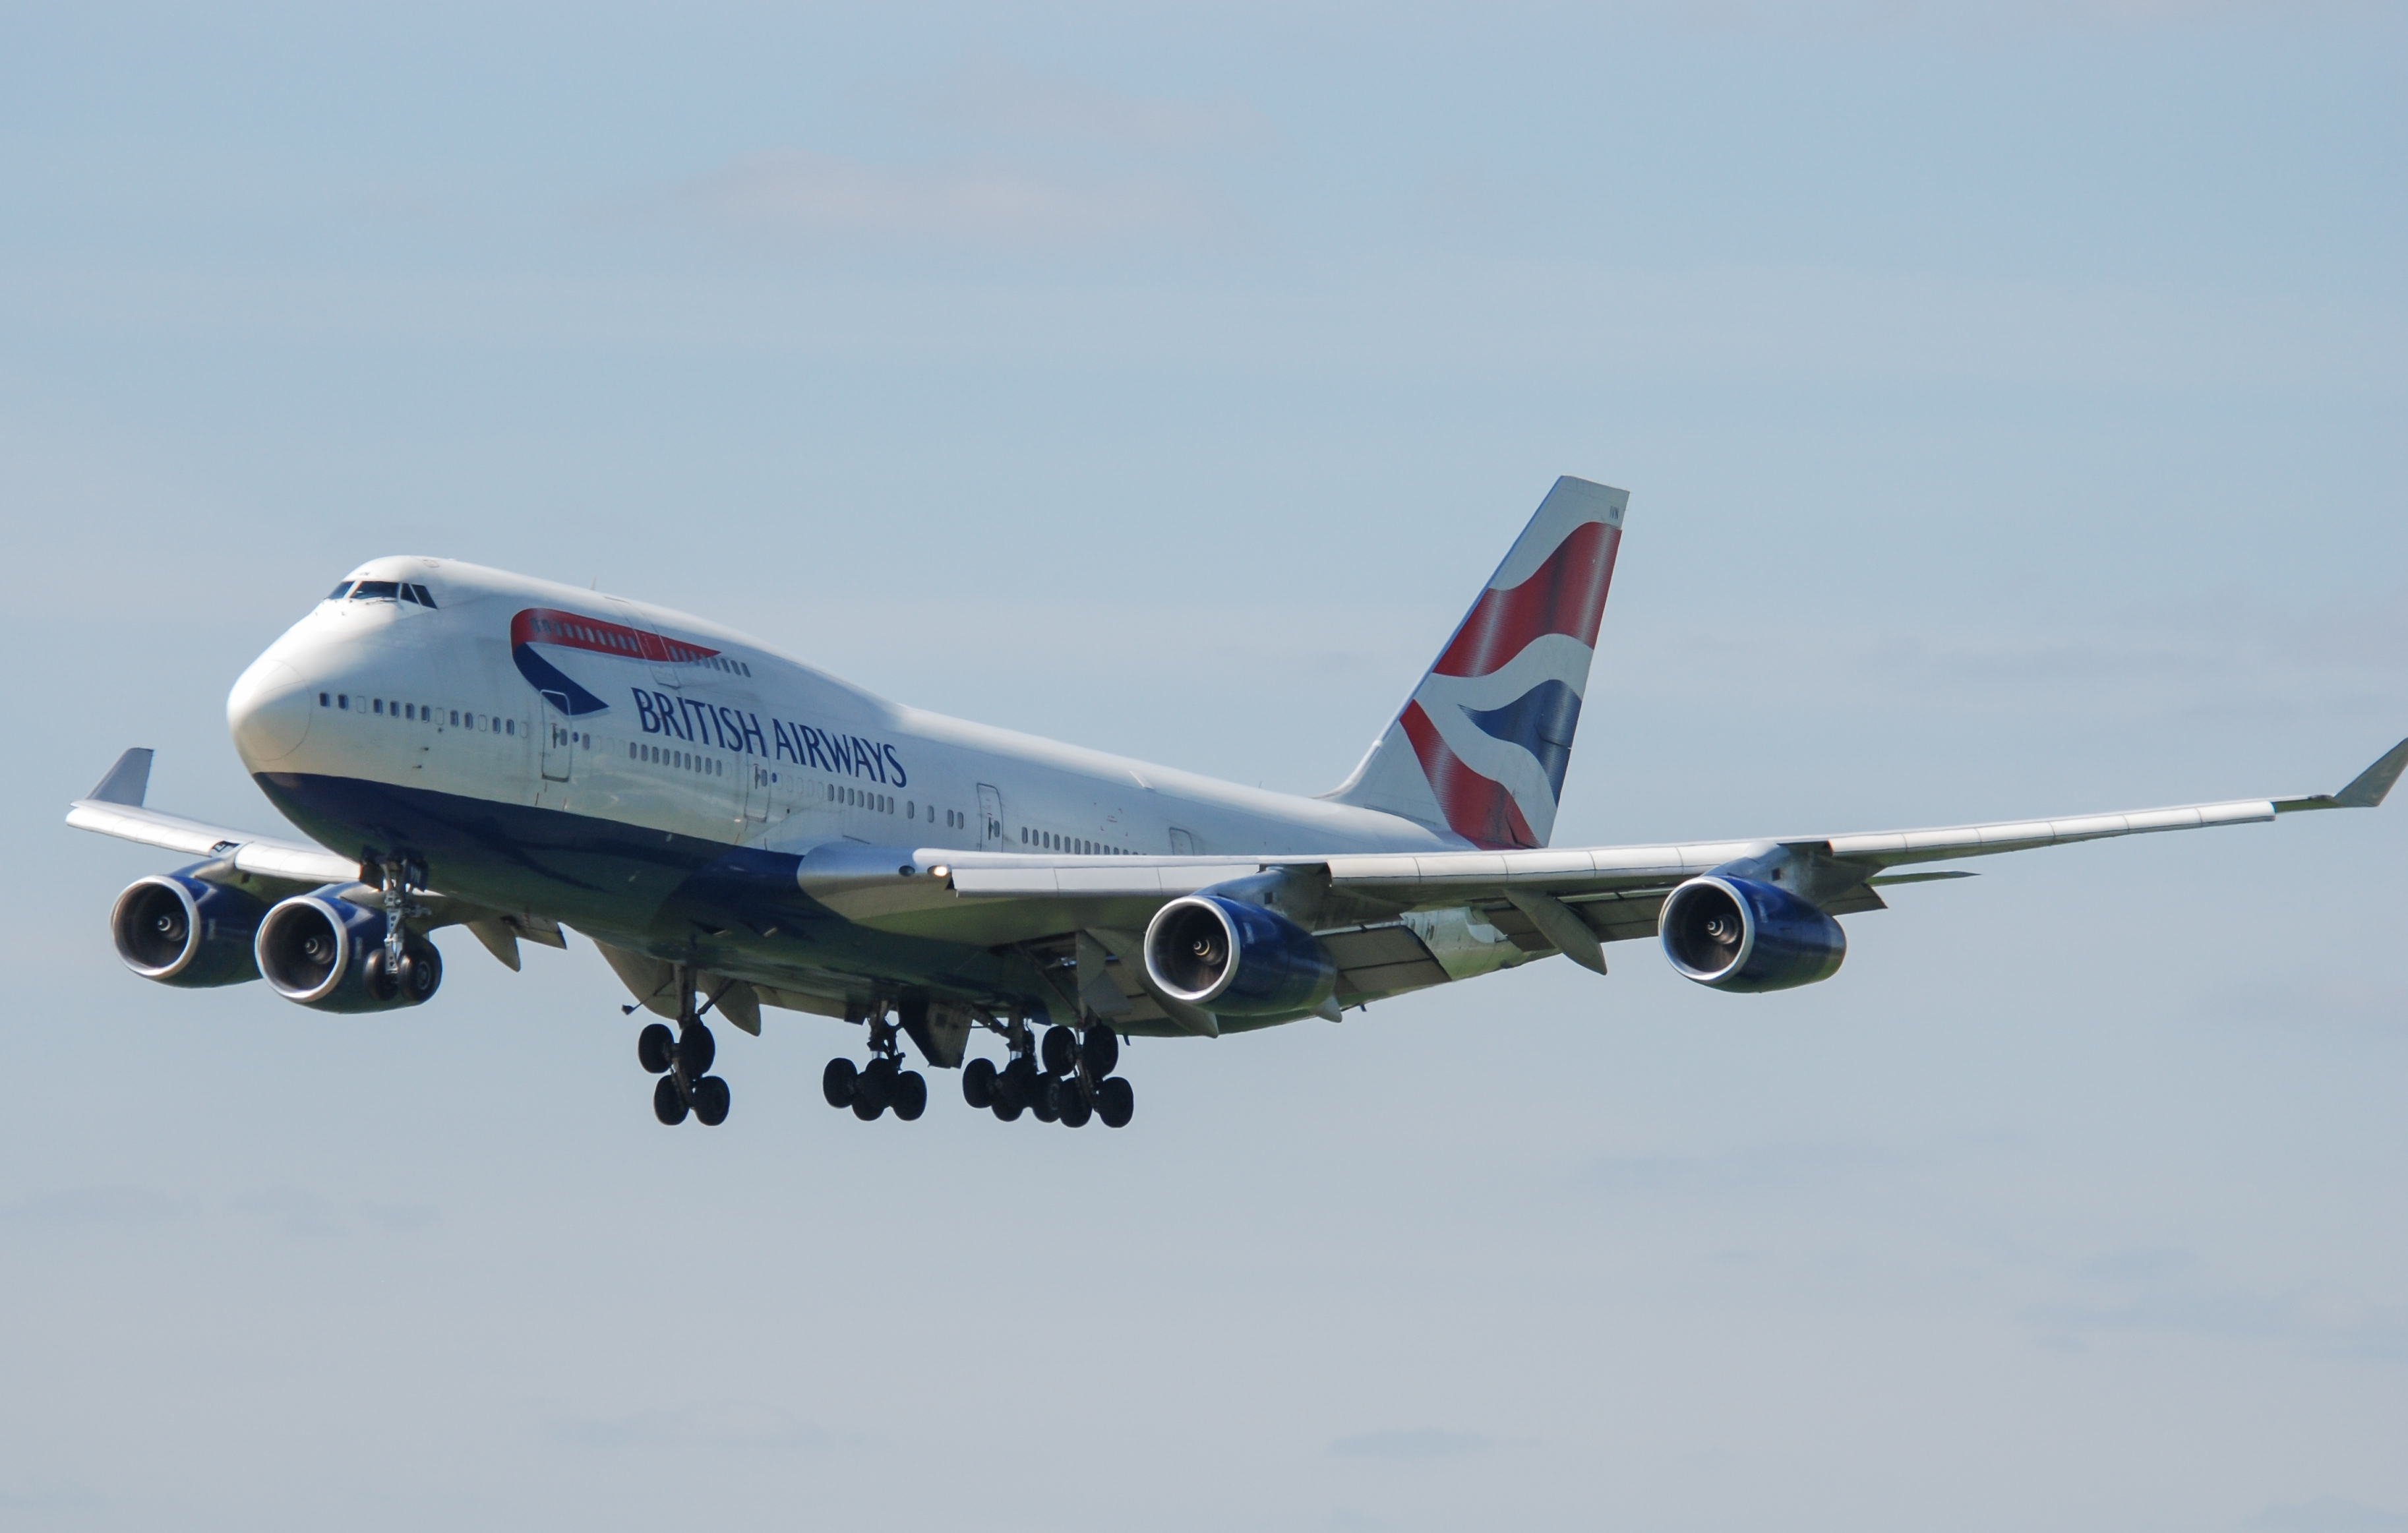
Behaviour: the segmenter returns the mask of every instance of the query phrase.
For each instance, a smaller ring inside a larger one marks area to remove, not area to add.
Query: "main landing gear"
[[[925,1110],[928,1094],[925,1079],[918,1072],[904,1067],[896,1028],[886,1016],[869,1018],[871,1060],[858,1069],[849,1058],[831,1059],[823,1074],[823,1093],[831,1108],[849,1108],[863,1122],[874,1121],[890,1108],[900,1121],[916,1121]]]
[[[676,1125],[691,1115],[709,1127],[724,1123],[730,1110],[730,1090],[724,1080],[708,1073],[715,1058],[715,1039],[695,1011],[691,987],[681,987],[681,1017],[677,1033],[660,1022],[648,1023],[638,1039],[638,1062],[647,1072],[660,1077],[653,1093],[654,1114],[664,1125]]]
[[[1010,1038],[1012,1057],[1000,1070],[989,1058],[973,1059],[965,1068],[962,1092],[971,1108],[991,1110],[1000,1121],[1014,1122],[1025,1110],[1039,1121],[1081,1127],[1096,1117],[1113,1129],[1126,1125],[1133,1116],[1134,1092],[1127,1080],[1111,1074],[1117,1063],[1118,1039],[1107,1025],[1092,1025],[1082,1034],[1063,1024],[1046,1030],[1040,1046],[1032,1048],[1027,1027],[1015,1020]]]

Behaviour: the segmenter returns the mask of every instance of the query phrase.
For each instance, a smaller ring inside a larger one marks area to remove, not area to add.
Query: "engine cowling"
[[[1207,893],[1175,899],[1158,910],[1145,932],[1144,959],[1152,981],[1174,998],[1211,1011],[1236,1016],[1265,1016],[1312,1011],[1335,988],[1336,969],[1321,944],[1294,922],[1261,907]]]
[[[1749,879],[1707,875],[1680,885],[1665,899],[1658,928],[1667,956],[1678,972],[1697,982],[1732,992],[1757,994],[1825,981],[1840,968],[1847,948],[1844,932],[1834,919],[1784,888]]]
[[[440,956],[432,946],[414,935],[406,941],[404,959],[398,975],[388,969],[384,944],[385,918],[382,911],[355,905],[330,887],[279,902],[259,923],[254,946],[257,969],[282,997],[316,1010],[333,1012],[364,1012],[418,1004],[432,996],[441,981]]]
[[[198,988],[237,983],[260,978],[252,943],[266,905],[248,894],[181,874],[150,876],[136,881],[118,895],[109,919],[112,937],[121,958],[134,973],[168,985]]]

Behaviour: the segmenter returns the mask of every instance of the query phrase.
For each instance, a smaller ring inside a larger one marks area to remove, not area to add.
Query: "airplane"
[[[1418,683],[1346,780],[1314,797],[1266,791],[897,705],[702,618],[445,558],[383,556],[353,569],[239,676],[227,699],[231,739],[252,780],[308,843],[198,823],[145,807],[151,750],[130,749],[66,817],[69,824],[202,859],[126,887],[109,916],[117,953],[136,976],[178,987],[265,981],[280,997],[324,1012],[370,1012],[427,1003],[444,972],[432,932],[459,925],[515,971],[523,941],[565,948],[569,927],[593,942],[650,1019],[635,1039],[661,1124],[723,1124],[731,1108],[710,1017],[758,1037],[766,1007],[865,1026],[867,1059],[832,1058],[822,1076],[825,1102],[863,1120],[923,1115],[928,1067],[958,1071],[965,1102],[1002,1119],[1126,1126],[1135,1093],[1117,1063],[1129,1037],[1218,1037],[1313,1018],[1559,954],[1604,975],[1606,943],[1654,938],[1678,974],[1718,992],[1764,994],[1829,980],[1847,952],[1838,917],[1885,909],[1885,887],[1971,876],[1933,863],[2133,834],[2264,822],[2299,811],[2379,806],[2408,761],[2403,739],[2340,791],[2016,823],[1638,846],[1556,848],[1549,844],[1628,507],[1627,491],[1559,478]],[[969,1050],[979,1033],[1001,1040],[1001,1061]]]

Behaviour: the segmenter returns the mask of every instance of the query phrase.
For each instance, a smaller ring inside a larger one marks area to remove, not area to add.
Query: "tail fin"
[[[1619,543],[1628,493],[1567,476],[1559,479],[1404,707],[1349,779],[1326,798],[1389,812],[1450,831],[1483,848],[1540,847],[1549,841]]]

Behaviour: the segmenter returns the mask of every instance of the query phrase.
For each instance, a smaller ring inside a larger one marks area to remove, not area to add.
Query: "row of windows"
[[[385,580],[363,580],[355,582],[346,580],[338,584],[330,594],[328,600],[342,600],[348,594],[351,600],[380,599],[407,601],[433,609],[437,604],[424,585]]]
[[[631,742],[629,749],[630,759],[710,776],[724,776],[725,764],[722,760],[695,752],[683,752],[640,742]]]
[[[446,711],[427,705],[379,698],[359,698],[360,711],[398,720],[440,724],[444,723]],[[457,710],[448,710],[449,726],[515,736],[515,720],[470,712],[466,714]],[[354,699],[348,694],[320,692],[319,707],[351,711]]]
[[[1132,855],[1137,853],[1092,840],[1066,836],[1023,826],[1020,833],[1021,844],[1082,855]]]

